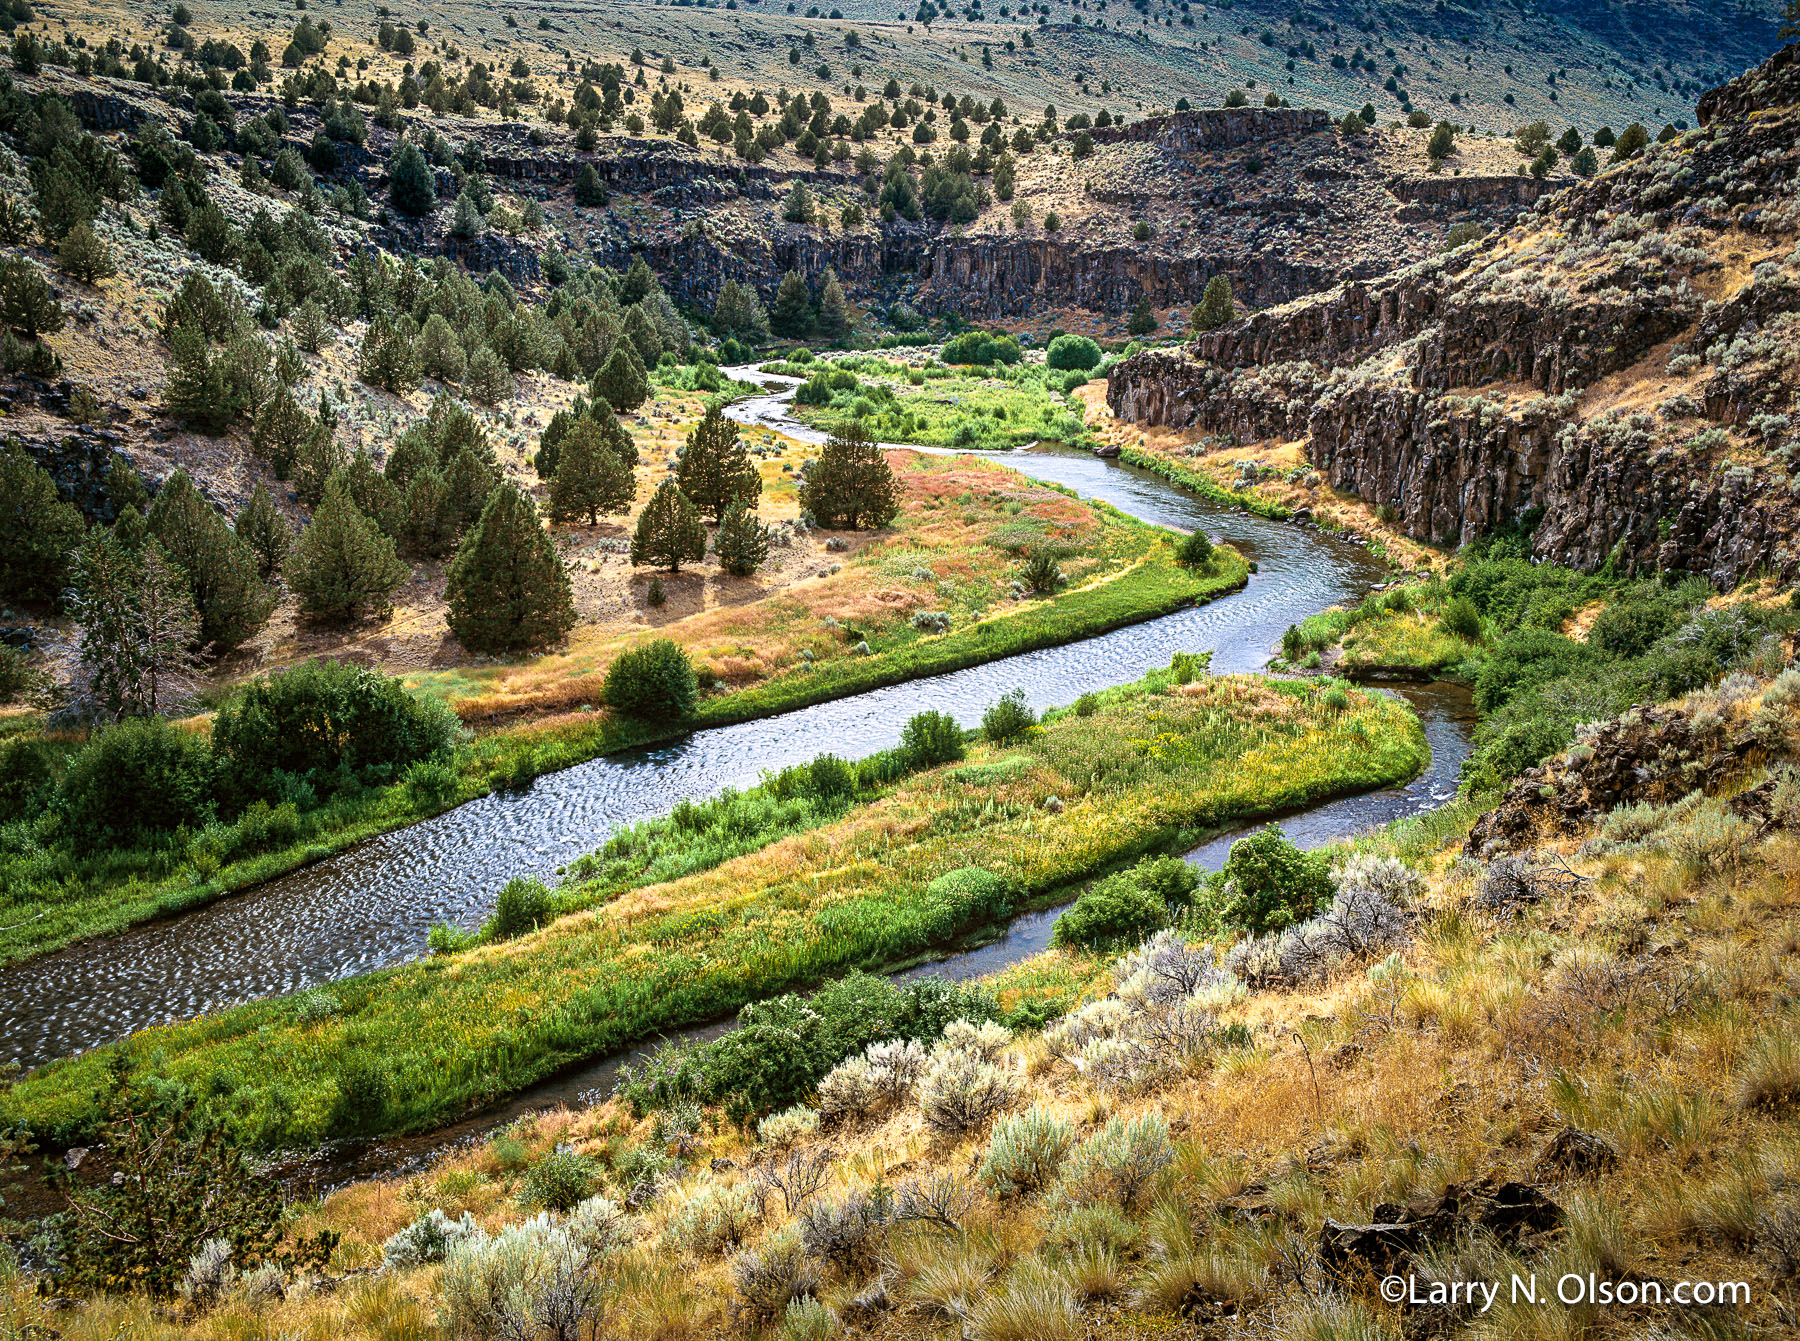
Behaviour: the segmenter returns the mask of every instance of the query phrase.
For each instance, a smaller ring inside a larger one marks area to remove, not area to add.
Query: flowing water
[[[1019,686],[1038,710],[1141,676],[1179,651],[1213,650],[1215,672],[1249,671],[1263,665],[1285,627],[1334,602],[1358,598],[1385,573],[1365,550],[1329,535],[1214,505],[1149,474],[1075,450],[1035,449],[1006,454],[1006,463],[1028,475],[1066,485],[1154,524],[1205,531],[1236,546],[1259,567],[1246,589],[1209,603],[1083,641],[872,691],[774,717],[695,733],[677,742],[612,755],[539,778],[527,789],[482,798],[209,906],[0,970],[0,1058],[31,1064],[84,1049],[143,1027],[396,964],[421,953],[431,924],[472,925],[485,916],[501,886],[516,874],[545,876],[626,825],[828,751],[854,758],[894,745],[907,718],[926,707],[950,712],[970,726],[993,700]],[[1330,803],[1286,821],[1308,845],[1431,806],[1450,792],[1470,731],[1466,704],[1451,692],[1414,692],[1435,751],[1432,769],[1409,787]],[[988,971],[1042,946],[1054,913],[1022,917],[1005,937],[943,967],[961,975]],[[739,403],[732,417],[814,440],[821,436],[787,419],[785,389]]]

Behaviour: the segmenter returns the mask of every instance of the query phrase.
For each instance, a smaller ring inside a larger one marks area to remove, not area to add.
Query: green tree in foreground
[[[1229,279],[1224,274],[1217,274],[1208,281],[1200,301],[1194,308],[1191,317],[1191,328],[1195,331],[1210,331],[1229,323],[1235,316],[1235,307]]]
[[[676,484],[702,513],[720,521],[733,504],[740,501],[754,507],[761,495],[761,480],[735,422],[725,418],[717,403],[709,405],[702,419],[690,432],[676,468]]]
[[[288,566],[288,583],[298,596],[304,613],[318,618],[347,621],[367,611],[386,611],[393,592],[408,579],[411,570],[395,555],[394,542],[380,531],[375,522],[361,513],[343,489],[328,489],[312,520],[295,544]]]
[[[83,545],[76,559],[71,608],[79,632],[74,698],[85,716],[104,721],[170,712],[188,700],[200,683],[195,649],[201,629],[186,574],[170,560],[156,540],[141,535],[141,518],[136,525],[95,531]],[[119,532],[137,531],[136,539]]]
[[[631,560],[634,565],[654,565],[678,573],[682,560],[697,561],[705,557],[707,534],[692,503],[672,479],[664,478],[640,515],[631,545]]]
[[[569,578],[530,497],[509,481],[492,490],[475,526],[464,539],[448,571],[447,594],[450,630],[465,647],[479,652],[510,653],[548,646],[563,637],[576,621]]]
[[[800,503],[822,527],[847,529],[876,528],[888,525],[900,511],[895,480],[884,454],[863,425],[853,421],[841,424],[828,439],[817,462],[807,473],[799,492]]]

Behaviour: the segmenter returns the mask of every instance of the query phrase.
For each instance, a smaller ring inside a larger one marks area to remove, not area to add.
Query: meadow
[[[1410,777],[1427,758],[1422,732],[1406,705],[1390,698],[1254,677],[1207,678],[1177,668],[1089,699],[1015,738],[975,748],[967,761],[916,774],[844,818],[684,878],[634,891],[525,936],[152,1030],[40,1069],[12,1088],[5,1113],[51,1141],[72,1141],[95,1125],[97,1097],[122,1070],[197,1093],[243,1143],[262,1148],[305,1145],[339,1133],[428,1127],[580,1059],[606,1054],[657,1032],[725,1015],[745,1003],[861,968],[891,967],[1146,852],[1174,848],[1228,822]],[[964,899],[932,881],[972,866],[996,874],[1009,892],[1003,904]]]
[[[990,450],[1005,449],[1042,441],[1080,447],[1093,445],[1082,404],[1067,393],[1089,381],[1088,373],[1051,370],[1041,362],[996,363],[992,366],[927,364],[911,365],[871,355],[849,355],[815,363],[782,362],[768,369],[810,378],[793,402],[796,418],[825,426],[847,417],[860,421],[877,440]]]
[[[856,534],[808,580],[758,596],[752,581],[741,599],[668,620],[654,630],[684,645],[708,689],[691,721],[643,722],[610,714],[600,707],[605,669],[638,636],[577,630],[568,645],[528,661],[460,667],[408,677],[411,688],[447,702],[470,729],[448,773],[389,786],[347,789],[317,808],[285,809],[247,823],[206,823],[139,847],[101,848],[60,842],[54,817],[0,826],[0,962],[14,962],[79,939],[204,904],[496,788],[515,786],[604,753],[1088,637],[1233,591],[1246,580],[1245,562],[1228,548],[1201,570],[1178,566],[1166,533],[978,459],[895,455],[903,508],[892,529]],[[1067,582],[1053,593],[1020,590],[1015,566],[1035,546],[1054,553]],[[919,610],[946,618],[914,623]],[[204,733],[207,717],[187,724]]]

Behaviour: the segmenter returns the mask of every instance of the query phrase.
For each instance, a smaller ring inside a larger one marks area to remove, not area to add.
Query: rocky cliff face
[[[1505,234],[1371,282],[1350,283],[1209,333],[1178,353],[1146,353],[1117,366],[1109,378],[1108,403],[1125,418],[1247,440],[1304,437],[1310,458],[1334,486],[1393,509],[1410,535],[1449,546],[1541,511],[1532,544],[1540,556],[1592,569],[1610,559],[1633,568],[1699,571],[1724,586],[1761,567],[1791,579],[1800,571],[1800,504],[1795,493],[1800,442],[1791,419],[1800,373],[1800,63],[1792,46],[1701,102],[1704,126],[1540,204]]]

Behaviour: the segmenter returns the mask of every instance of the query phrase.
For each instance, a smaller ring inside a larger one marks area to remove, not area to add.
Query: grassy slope
[[[604,666],[629,642],[620,636],[523,664],[439,673],[416,681],[480,721],[565,709],[556,715],[482,735],[461,750],[459,801],[612,751],[761,716],[1095,635],[1218,596],[1244,585],[1246,566],[1233,552],[1199,573],[1175,565],[1164,534],[1106,506],[1079,503],[1051,490],[1020,485],[1017,474],[983,462],[926,460],[902,475],[917,484],[899,525],[858,553],[839,575],[807,584],[805,594],[779,593],[767,600],[658,630],[683,642],[704,667],[746,648],[745,639],[786,649],[754,660],[770,676],[704,699],[694,720],[680,725],[646,724],[568,708],[598,700]],[[302,835],[278,848],[218,865],[193,854],[158,857],[148,870],[125,863],[97,863],[71,881],[35,888],[27,871],[0,905],[0,963],[16,962],[81,939],[199,906],[331,855],[363,839],[428,817],[443,808],[392,786],[312,813]],[[1052,597],[1019,602],[997,599],[994,537],[1000,530],[1033,529],[1075,551],[1065,564],[1074,581]],[[947,635],[923,636],[902,616],[923,597],[865,606],[871,592],[921,585],[888,570],[897,564],[940,563],[943,581],[924,584],[941,603],[948,588],[959,620]],[[872,654],[856,655],[820,626],[820,609],[856,610]],[[817,645],[818,658],[805,662],[793,650]],[[976,574],[960,585],[952,568]],[[940,501],[931,489],[958,489]],[[965,485],[989,489],[977,500]]]
[[[946,925],[924,886],[944,872],[974,864],[1014,876],[1036,898],[1116,862],[1224,822],[1409,777],[1427,754],[1416,718],[1387,696],[1356,696],[1350,709],[1336,714],[1308,687],[1241,676],[1172,687],[1165,672],[1105,695],[1096,715],[1064,714],[1028,739],[977,750],[971,762],[915,776],[839,823],[794,837],[700,875],[645,889],[516,941],[351,980],[329,989],[337,1009],[321,1019],[302,997],[263,1001],[137,1035],[127,1046],[135,1064],[213,1092],[247,1139],[265,1145],[314,1141],[332,1131],[341,1086],[350,1072],[373,1064],[388,1078],[390,1099],[378,1125],[426,1127],[473,1103],[521,1087],[576,1058],[603,1054],[658,1031],[724,1014],[749,1000],[851,969],[901,962],[941,939]],[[92,1121],[92,1094],[117,1046],[46,1066],[15,1089],[8,1107],[42,1133],[72,1136]],[[1057,813],[1042,805],[1053,794],[1065,803]]]

